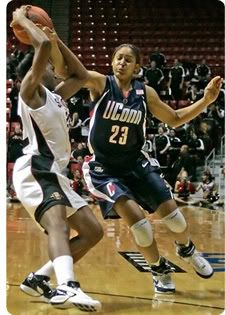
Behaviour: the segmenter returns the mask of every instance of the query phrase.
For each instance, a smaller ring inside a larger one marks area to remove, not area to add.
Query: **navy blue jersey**
[[[124,97],[122,92],[117,84],[114,75],[110,76],[107,76],[106,85],[102,95],[93,105],[91,113],[89,140],[89,145],[90,151],[94,153],[95,159],[112,169],[119,169],[123,170],[127,169],[131,169],[138,157],[140,156],[141,150],[145,142],[145,136],[147,109],[146,103],[145,88],[144,84],[136,79],[131,82],[132,87],[127,98]]]

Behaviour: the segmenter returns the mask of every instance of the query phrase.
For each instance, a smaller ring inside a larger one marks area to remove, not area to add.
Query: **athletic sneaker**
[[[192,265],[196,273],[201,277],[206,279],[211,277],[212,276],[214,272],[212,267],[207,260],[203,257],[202,258],[202,254],[198,252],[195,248],[195,245],[191,242],[193,241],[189,241],[189,245],[188,246],[180,245],[179,244],[175,242],[176,244],[176,252],[179,257]]]
[[[27,294],[31,296],[37,297],[41,297],[42,301],[48,302],[50,298],[52,298],[56,292],[56,290],[52,288],[51,287],[49,283],[50,279],[48,276],[42,275],[35,275],[32,271],[28,276],[22,283],[20,286],[20,289]]]
[[[80,289],[80,285],[79,282],[71,281],[70,281],[66,283],[68,284],[63,284],[57,287],[56,291],[57,289],[56,295],[51,298],[49,302],[55,307],[64,309],[65,308],[70,308],[75,306],[76,307],[82,311],[90,312],[99,311],[101,308],[101,303],[97,300],[92,299],[92,298],[87,295]]]
[[[161,257],[159,266],[153,265],[151,265],[151,271],[153,278],[154,289],[156,293],[162,293],[167,294],[176,292],[175,291],[175,286],[173,282],[172,281],[170,273],[173,272],[174,272],[175,269],[170,265],[164,257]]]

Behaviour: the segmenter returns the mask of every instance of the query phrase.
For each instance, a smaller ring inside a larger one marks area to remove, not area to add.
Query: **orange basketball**
[[[53,24],[51,19],[46,12],[42,8],[35,6],[30,6],[32,7],[28,8],[27,15],[28,18],[32,21],[37,24],[42,24],[40,25],[46,26],[50,28],[53,28]],[[29,45],[31,44],[30,39],[26,32],[24,30],[20,25],[16,25],[14,26],[13,27],[13,31],[17,39],[21,42]]]

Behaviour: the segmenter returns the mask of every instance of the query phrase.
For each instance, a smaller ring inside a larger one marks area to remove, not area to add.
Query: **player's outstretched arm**
[[[165,103],[161,101],[157,93],[150,87],[146,86],[146,91],[149,111],[158,119],[172,127],[177,127],[191,120],[199,115],[206,107],[214,102],[217,98],[219,94],[222,84],[222,79],[220,76],[216,76],[209,82],[204,91],[204,95],[201,99],[189,106],[185,108],[174,110]]]

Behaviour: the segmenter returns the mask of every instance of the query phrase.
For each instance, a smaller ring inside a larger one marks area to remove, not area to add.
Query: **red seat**
[[[175,110],[176,108],[177,110],[177,101],[175,100],[170,100],[168,103],[169,106]]]
[[[8,79],[6,83],[7,84],[7,88],[12,88],[13,86],[13,80],[12,79]]]
[[[11,108],[12,106],[10,98],[7,97],[6,102],[6,106],[7,108]]]
[[[178,108],[182,108],[186,107],[190,105],[190,101],[186,100],[179,100],[178,103]]]

